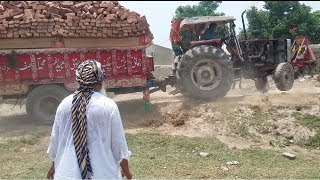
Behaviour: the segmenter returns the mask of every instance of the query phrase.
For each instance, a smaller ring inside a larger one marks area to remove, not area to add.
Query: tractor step
[[[243,77],[242,74],[242,68],[233,68],[234,70],[234,76],[232,89],[235,89],[235,87],[237,83],[238,81],[239,83],[239,89],[243,88],[241,86]]]
[[[235,79],[238,78],[242,78],[242,68],[233,68],[234,70],[234,75]]]

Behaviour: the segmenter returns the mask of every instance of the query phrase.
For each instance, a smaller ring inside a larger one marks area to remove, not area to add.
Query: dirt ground
[[[226,144],[231,148],[248,148],[252,147],[271,148],[276,148],[271,142],[280,142],[286,139],[291,139],[292,145],[288,147],[291,151],[305,152],[303,148],[296,146],[294,142],[299,142],[307,139],[315,135],[315,131],[311,128],[308,128],[297,123],[297,121],[291,114],[298,111],[305,114],[320,115],[320,89],[316,78],[305,78],[296,80],[293,89],[287,92],[281,92],[277,90],[274,84],[270,80],[270,91],[264,95],[256,91],[252,80],[245,80],[241,90],[237,87],[229,92],[226,97],[213,102],[206,102],[198,100],[191,100],[182,96],[181,94],[171,95],[167,92],[157,92],[151,95],[151,112],[145,112],[143,107],[142,93],[136,93],[114,96],[113,98],[119,106],[125,129],[127,133],[152,132],[174,135],[181,135],[193,137],[214,137]],[[15,100],[2,100],[0,106],[0,142],[28,134],[42,133],[46,136],[50,136],[51,126],[33,120],[26,114],[24,101],[14,107]],[[257,116],[256,112],[257,108],[262,115]]]

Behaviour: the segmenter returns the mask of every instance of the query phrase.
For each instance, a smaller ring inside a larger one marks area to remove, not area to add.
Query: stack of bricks
[[[154,38],[150,30],[146,18],[121,6],[117,1],[1,1],[0,6],[0,38],[4,39],[11,38],[40,38],[57,36],[61,36],[71,38],[75,38],[79,37],[86,38],[113,38],[136,37],[145,35],[152,39]]]

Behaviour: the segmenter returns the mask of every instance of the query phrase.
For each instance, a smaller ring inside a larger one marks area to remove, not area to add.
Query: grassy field
[[[320,162],[320,156],[312,156],[298,155],[297,159],[291,160],[282,157],[282,152],[269,150],[255,149],[245,150],[229,149],[214,138],[193,138],[168,136],[156,134],[127,134],[128,144],[133,153],[130,162],[130,166],[135,178],[141,179],[180,178],[196,179],[203,178],[300,178],[313,178],[320,179],[320,174],[319,170]],[[0,149],[1,153],[0,160],[0,179],[11,179],[15,178],[24,179],[45,179],[50,162],[46,155],[46,150],[48,143],[48,137],[44,137],[39,135],[33,135],[26,137],[2,143],[0,143]],[[238,161],[239,165],[227,165],[227,161]],[[199,155],[200,151],[210,153],[206,158]],[[221,170],[222,166],[226,170]]]

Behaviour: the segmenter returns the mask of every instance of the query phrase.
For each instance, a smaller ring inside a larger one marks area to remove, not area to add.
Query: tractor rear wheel
[[[255,86],[258,91],[262,93],[267,93],[269,89],[269,85],[267,76],[264,76],[264,77],[256,79],[254,82],[255,82]]]
[[[274,74],[274,80],[277,88],[281,91],[288,91],[293,87],[294,79],[295,79],[294,75],[294,71],[293,67],[290,63],[284,62],[285,63],[280,63],[277,67]]]
[[[218,49],[214,47],[210,46],[199,46],[189,50],[182,56],[178,63],[177,68],[177,74],[178,86],[184,94],[190,96],[194,98],[209,99],[214,99],[225,96],[231,88],[233,81],[233,65],[229,57],[222,49]]]
[[[26,105],[26,109],[27,113],[33,117],[36,120],[47,123],[52,123],[54,119],[56,111],[58,106],[64,98],[70,94],[66,89],[57,85],[42,85],[32,90],[29,94],[27,98]]]

